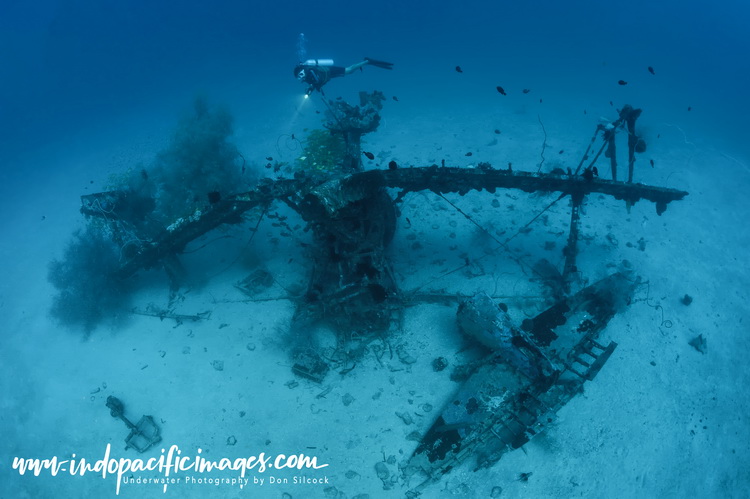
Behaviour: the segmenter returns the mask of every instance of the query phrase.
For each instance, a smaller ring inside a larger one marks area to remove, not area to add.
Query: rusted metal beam
[[[298,175],[295,179],[264,180],[254,190],[226,198],[175,221],[157,237],[143,242],[132,257],[121,266],[117,274],[118,278],[126,278],[139,270],[154,267],[165,257],[181,252],[189,242],[221,225],[240,222],[243,213],[255,207],[266,205],[275,200],[294,198],[298,201],[313,198],[331,215],[350,203],[371,197],[377,190],[386,187],[415,191],[428,190],[438,193],[454,192],[462,195],[475,190],[517,189],[527,192],[558,192],[578,197],[593,193],[599,193],[627,201],[631,204],[642,199],[656,203],[658,215],[662,213],[670,202],[683,199],[688,193],[680,190],[570,175],[539,174],[504,170],[430,166],[390,170],[374,170],[341,176]],[[119,193],[100,193],[82,197],[82,212],[87,215],[111,219],[117,217],[117,203],[124,199]],[[303,211],[307,203],[291,203]]]
[[[411,191],[428,190],[441,193],[456,192],[462,195],[473,190],[487,190],[492,192],[500,188],[518,189],[527,192],[555,192],[584,195],[595,193],[599,193],[634,203],[640,200],[646,200],[656,203],[658,215],[664,212],[668,203],[682,199],[689,193],[674,189],[650,186],[638,183],[628,183],[597,178],[587,179],[582,176],[543,174],[504,170],[489,170],[434,166],[428,167],[383,171],[369,171],[358,175],[368,175],[388,187],[400,188]]]

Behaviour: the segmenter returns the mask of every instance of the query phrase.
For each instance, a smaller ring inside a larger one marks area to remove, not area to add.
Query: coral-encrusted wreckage
[[[554,420],[556,411],[582,390],[584,382],[594,379],[616,347],[616,342],[600,343],[599,336],[614,315],[628,305],[639,282],[632,269],[623,269],[589,286],[582,282],[576,263],[583,202],[587,196],[597,193],[625,201],[628,207],[641,200],[652,202],[660,215],[670,202],[681,200],[687,192],[633,183],[635,156],[645,145],[634,128],[641,111],[625,105],[616,121],[598,127],[577,169],[544,173],[495,168],[484,162],[474,169],[443,166],[401,167],[393,163],[388,170],[364,170],[361,163],[361,137],[378,129],[383,94],[361,94],[358,107],[339,101],[328,101],[326,129],[345,145],[339,163],[294,172],[293,177],[263,178],[254,188],[234,195],[217,194],[185,216],[163,222],[161,230],[142,231],[143,206],[159,206],[158,190],[146,196],[124,189],[82,196],[82,212],[100,226],[121,249],[121,261],[110,277],[121,282],[143,269],[164,267],[177,287],[183,272],[178,257],[190,242],[224,224],[243,223],[242,215],[252,209],[266,210],[274,203],[284,203],[297,212],[313,231],[311,254],[313,266],[306,292],[297,302],[292,327],[301,331],[320,320],[333,326],[348,355],[361,355],[363,345],[392,328],[393,316],[410,303],[394,277],[386,250],[395,233],[399,201],[410,191],[431,191],[439,195],[503,189],[559,194],[558,200],[569,197],[572,205],[564,265],[552,305],[544,312],[518,326],[484,291],[461,299],[456,313],[459,329],[492,352],[461,371],[462,385],[424,436],[412,457],[400,466],[413,496],[458,465],[469,461],[476,469],[492,465],[506,452],[520,447]],[[321,382],[330,368],[322,357],[302,348],[292,351],[295,375]],[[618,181],[614,136],[623,129],[628,137],[628,181]],[[612,180],[600,179],[595,163],[603,153],[610,161]],[[244,281],[244,286],[260,285],[271,277],[259,274]],[[357,330],[358,349],[350,332]],[[602,142],[598,151],[592,151],[600,138]]]

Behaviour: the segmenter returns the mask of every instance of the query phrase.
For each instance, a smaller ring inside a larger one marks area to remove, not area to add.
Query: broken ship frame
[[[223,198],[175,221],[155,238],[138,235],[113,278],[126,279],[143,269],[163,267],[177,287],[183,270],[177,257],[190,242],[221,225],[243,223],[242,214],[256,208],[262,209],[261,219],[273,202],[280,201],[294,209],[313,230],[311,253],[313,268],[308,289],[297,305],[292,326],[302,329],[319,320],[328,320],[341,331],[355,328],[359,338],[371,338],[389,328],[392,311],[411,303],[397,287],[385,250],[395,233],[397,204],[407,192],[426,191],[438,194],[515,189],[525,192],[560,193],[555,202],[570,196],[572,208],[563,270],[555,304],[519,329],[495,307],[473,307],[475,297],[459,305],[459,324],[468,310],[474,312],[474,324],[483,324],[473,335],[494,341],[497,348],[472,367],[466,380],[422,440],[414,454],[402,470],[410,483],[416,474],[423,478],[409,494],[413,496],[456,466],[473,457],[476,469],[494,464],[504,452],[521,446],[553,420],[556,411],[582,390],[583,383],[594,378],[615,349],[617,343],[599,344],[599,336],[615,313],[630,302],[637,280],[630,271],[619,272],[576,292],[579,274],[576,263],[582,206],[587,196],[597,193],[624,200],[628,207],[641,200],[653,202],[660,216],[670,202],[684,199],[686,191],[633,183],[635,155],[641,145],[634,124],[642,111],[625,105],[613,123],[599,124],[577,169],[548,173],[495,169],[484,162],[474,169],[440,166],[397,168],[364,171],[361,164],[361,137],[378,129],[383,96],[377,92],[360,94],[360,106],[352,106],[342,101],[323,101],[328,108],[326,128],[344,138],[347,150],[342,162],[323,172],[297,172],[293,178],[262,179],[253,190]],[[117,213],[127,213],[132,200],[121,190],[81,196],[83,215],[104,219],[116,243],[136,229]],[[321,382],[329,367],[310,352],[295,352],[295,373]],[[624,128],[628,137],[628,181],[617,181],[615,135]],[[612,180],[599,179],[595,165],[602,153],[610,159]],[[600,134],[603,143],[593,157],[588,157]],[[351,340],[351,334],[339,334],[342,344]],[[398,190],[395,201],[386,189]]]

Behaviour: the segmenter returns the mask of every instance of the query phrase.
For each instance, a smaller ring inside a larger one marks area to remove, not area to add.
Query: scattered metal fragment
[[[416,358],[411,355],[406,349],[405,345],[401,343],[396,349],[396,353],[398,357],[401,362],[408,365],[416,363]]]
[[[106,405],[110,410],[111,416],[122,420],[131,431],[125,440],[126,444],[126,448],[134,448],[140,453],[144,452],[161,441],[160,430],[150,415],[144,415],[137,424],[131,423],[124,415],[124,405],[120,400],[113,396],[109,396],[106,401]]]
[[[412,418],[410,413],[406,412],[395,412],[395,415],[401,419],[406,425],[411,425],[413,422],[413,418]]]
[[[295,362],[292,368],[293,372],[298,375],[321,384],[329,369],[328,365],[314,352],[308,350],[303,352],[298,353],[295,358]]]
[[[272,286],[274,282],[273,276],[269,271],[264,268],[258,268],[250,274],[244,279],[236,283],[234,286],[248,296],[252,297],[266,290]]]
[[[689,341],[689,345],[696,349],[696,350],[702,354],[707,354],[707,341],[705,337],[701,334],[700,334]]]
[[[140,311],[136,308],[130,311],[132,314],[145,316],[156,317],[163,321],[165,319],[170,319],[174,320],[179,324],[186,321],[197,322],[201,320],[210,319],[211,311],[206,311],[195,314],[178,314],[173,312],[173,311],[161,308],[151,302],[146,308],[146,311]]]

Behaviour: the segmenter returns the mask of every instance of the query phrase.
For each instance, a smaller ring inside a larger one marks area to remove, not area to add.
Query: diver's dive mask
[[[300,69],[296,76],[296,78],[300,81],[304,81],[306,76],[306,74],[305,69]]]

